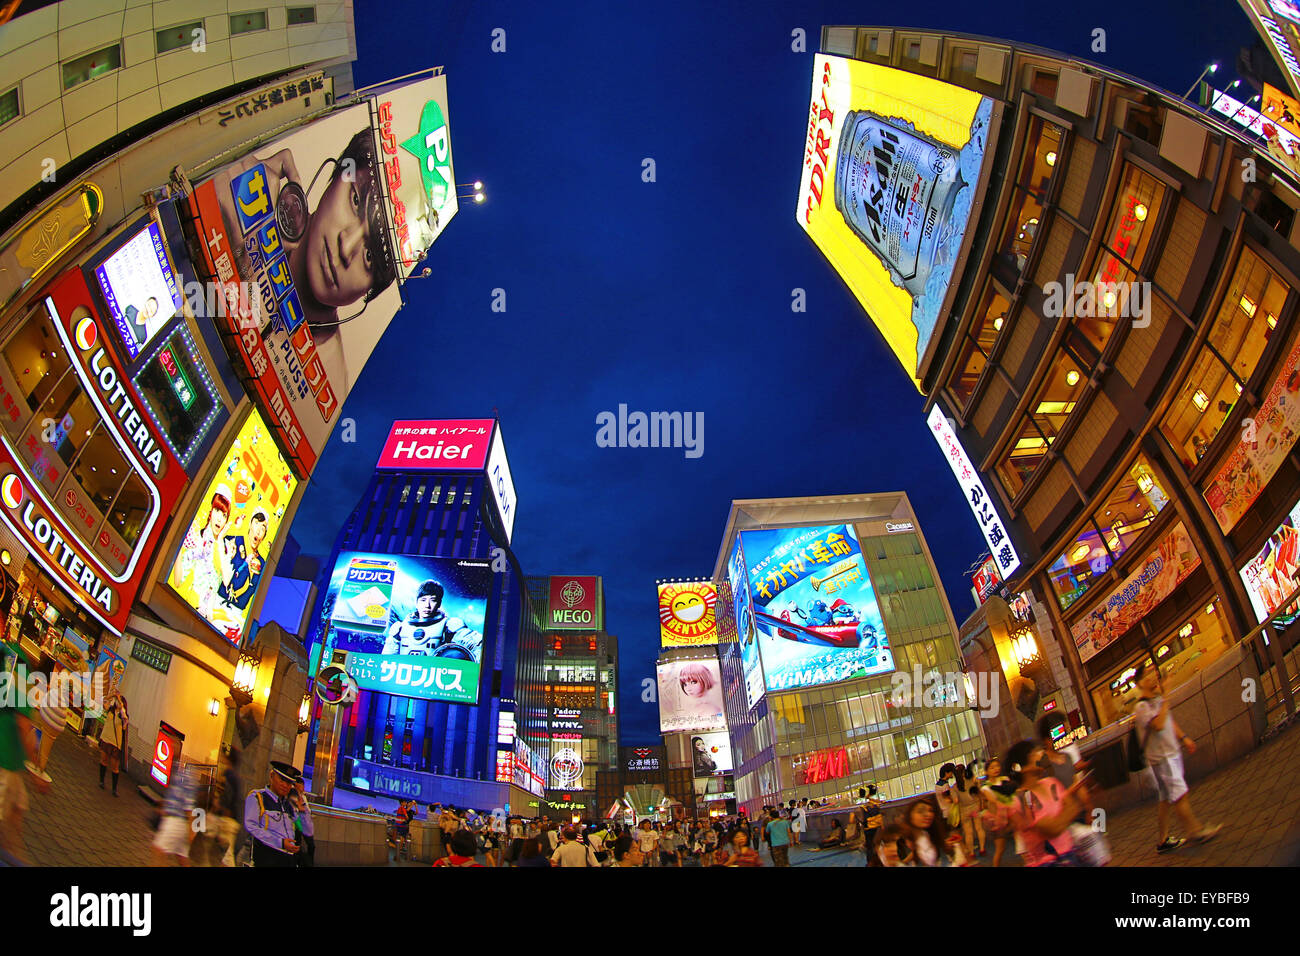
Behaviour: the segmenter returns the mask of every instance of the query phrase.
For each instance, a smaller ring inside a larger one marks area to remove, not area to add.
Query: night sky
[[[990,35],[1074,54],[1181,94],[1213,58],[1222,61],[1216,85],[1231,83],[1237,48],[1254,38],[1247,17],[1229,0],[1207,4],[1149,0],[1109,5],[937,2],[905,10],[859,3],[526,4],[355,0],[358,88],[438,64],[448,74],[453,160],[459,181],[483,180],[490,201],[464,205],[428,255],[434,276],[405,285],[406,300],[346,403],[343,414],[356,420],[356,444],[346,445],[336,428],[291,528],[304,552],[327,560],[335,536],[363,490],[393,419],[489,417],[498,409],[519,501],[513,547],[526,574],[593,573],[605,576],[607,630],[620,638],[621,736],[624,745],[658,742],[657,707],[640,701],[641,680],[653,676],[659,640],[654,579],[711,574],[731,499],[906,491],[919,517],[959,624],[974,608],[965,572],[986,546],[923,419],[922,398],[848,291],[794,220],[814,57],[823,23],[897,25]],[[687,460],[682,449],[597,448],[595,416],[622,403],[630,410],[704,413],[703,456]],[[1089,52],[1097,27],[1106,29],[1107,53]],[[807,312],[790,310],[795,288],[807,290]],[[793,29],[806,30],[806,53],[791,52]],[[506,30],[506,53],[490,51],[495,28]],[[645,158],[655,159],[657,182],[641,181]],[[505,290],[507,312],[491,311],[494,289]]]

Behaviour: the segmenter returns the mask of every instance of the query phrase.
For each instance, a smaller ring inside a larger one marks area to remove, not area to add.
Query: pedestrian
[[[457,829],[452,835],[448,848],[448,855],[435,860],[432,865],[436,867],[482,867],[475,859],[477,846],[472,832],[467,829]],[[540,865],[546,865],[544,858]]]
[[[1017,836],[1019,852],[1026,866],[1080,866],[1070,832],[1070,824],[1083,808],[1078,792],[1084,787],[1081,782],[1067,789],[1056,777],[1048,774],[1044,762],[1044,749],[1039,741],[1024,740],[1012,746],[1003,761],[1010,770],[1010,778],[1015,784],[1015,802],[1011,807],[1010,818]]]
[[[543,848],[548,855],[553,854],[558,847],[560,842],[559,830],[557,824],[547,818],[544,822],[544,834],[546,843]]]
[[[992,866],[998,867],[1005,851],[1007,838],[1015,832],[1011,822],[1011,811],[1015,801],[1015,785],[1003,774],[1001,761],[995,757],[986,764],[987,780],[980,788],[982,826],[987,834],[992,837],[994,843]]]
[[[244,825],[252,840],[252,857],[254,867],[292,867],[297,865],[297,856],[301,849],[296,837],[300,832],[310,834],[314,832],[310,813],[306,814],[304,820],[299,821],[299,812],[290,797],[302,776],[300,771],[285,762],[272,761],[268,786],[250,793],[244,803]]]
[[[806,800],[801,803],[791,800],[791,825],[792,841],[794,846],[799,846],[801,842],[801,835],[807,831],[807,819]]]
[[[599,864],[591,847],[578,841],[578,834],[573,828],[566,828],[562,834],[562,842],[552,854],[550,860],[552,866],[565,867],[598,867]]]
[[[949,831],[945,820],[939,813],[932,799],[922,798],[913,801],[906,809],[902,823],[906,834],[905,838],[912,850],[914,865],[929,867],[942,866],[945,861],[943,853],[948,843]]]
[[[173,774],[165,791],[157,831],[152,844],[155,866],[165,866],[172,861],[181,866],[191,866],[190,853],[196,833],[192,823],[196,785],[193,772],[188,765]]]
[[[960,822],[962,846],[968,856],[975,855],[978,848],[978,855],[982,856],[985,849],[985,836],[982,826],[978,826],[978,785],[963,763],[955,766],[953,795],[957,801]]]
[[[512,865],[516,865],[519,859],[525,837],[525,828],[522,819],[518,817],[511,817],[507,830],[510,842],[506,860]]]
[[[652,867],[658,865],[658,845],[660,841],[660,834],[653,828],[650,819],[643,819],[636,835],[638,849],[644,860],[643,865]]]
[[[832,820],[830,831],[826,837],[821,840],[817,849],[823,850],[841,846],[845,843],[846,837],[845,829],[838,818]]]
[[[878,796],[878,788],[874,785],[870,785],[864,790],[858,791],[865,801],[863,808],[864,847],[869,866],[874,856],[874,847],[878,834],[884,823],[884,817],[882,804]]]
[[[129,722],[129,712],[126,698],[115,688],[106,705],[99,737],[100,754],[99,787],[104,790],[106,773],[111,772],[112,778],[112,796],[118,797],[118,780],[127,746]]]
[[[603,824],[597,829],[593,829],[588,836],[588,844],[591,848],[598,864],[604,866],[609,859],[609,853],[606,847],[606,839],[608,835],[607,827]]]
[[[550,862],[547,856],[543,854],[541,841],[537,836],[524,837],[521,843],[519,853],[515,866],[523,868],[544,867],[550,868]]]
[[[682,866],[681,853],[683,846],[683,841],[675,823],[669,822],[660,836],[659,848],[660,866],[674,866],[679,868]]]
[[[762,867],[761,859],[756,851],[749,846],[749,840],[747,834],[742,831],[737,831],[733,842],[734,850],[726,865],[730,867]]]
[[[766,825],[766,831],[768,835],[771,858],[774,866],[779,867],[789,867],[789,850],[791,839],[791,829],[789,821],[781,817],[779,809],[773,807],[769,813],[769,819]]]
[[[877,838],[874,845],[875,851],[872,855],[872,860],[868,865],[880,867],[906,867],[915,865],[912,861],[914,855],[907,841],[907,829],[897,823],[891,823],[878,828]]]
[[[439,818],[439,825],[442,841],[442,856],[448,856],[451,851],[451,841],[455,833],[459,831],[461,822],[454,807],[449,804],[442,808]]]
[[[939,778],[934,788],[934,796],[938,810],[949,830],[959,829],[961,821],[960,816],[960,811],[955,792],[955,782],[956,768],[954,763],[947,763],[941,766]]]
[[[23,817],[30,807],[27,782],[39,793],[48,793],[50,786],[49,781],[33,773],[30,768],[36,766],[39,754],[31,708],[18,705],[18,693],[0,693],[0,857],[9,856],[21,863],[27,862],[23,833]],[[17,656],[19,665],[25,666],[28,657],[19,649]]]
[[[222,772],[217,782],[217,791],[214,797],[212,811],[216,818],[218,841],[219,846],[225,846],[220,866],[234,867],[236,846],[242,830],[241,818],[243,805],[242,782],[238,772],[240,751],[232,746],[222,757]]]
[[[1158,667],[1143,661],[1137,668],[1134,677],[1140,696],[1134,710],[1139,745],[1155,777],[1158,795],[1158,853],[1166,853],[1177,849],[1190,839],[1197,843],[1203,843],[1215,837],[1222,829],[1222,824],[1203,825],[1196,816],[1191,806],[1188,787],[1185,781],[1182,750],[1194,755],[1196,743],[1181,732],[1171,712]],[[1182,825],[1186,837],[1173,838],[1169,831],[1171,809]]]

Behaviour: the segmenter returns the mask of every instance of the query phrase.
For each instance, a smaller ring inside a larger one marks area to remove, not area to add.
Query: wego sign
[[[601,618],[598,600],[599,593],[598,579],[593,576],[550,577],[548,627],[553,630],[600,630]]]

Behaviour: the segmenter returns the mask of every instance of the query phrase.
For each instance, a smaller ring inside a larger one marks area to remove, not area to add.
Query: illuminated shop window
[[[1238,261],[1227,291],[1190,373],[1161,424],[1162,429],[1172,445],[1180,452],[1184,466],[1191,470],[1203,457],[1231,412],[1244,386],[1252,377],[1286,299],[1288,288],[1257,254],[1245,247]]]
[[[1040,234],[1044,208],[1052,181],[1057,170],[1062,164],[1063,129],[1035,116],[1031,124],[1026,143],[1025,159],[1013,191],[1009,214],[998,250],[1002,259],[1013,267],[1017,273],[1022,271],[1035,241]]]
[[[201,358],[187,327],[181,322],[159,344],[137,373],[133,381],[141,395],[147,412],[162,433],[170,449],[183,464],[188,465],[221,416],[222,408],[214,382]]]
[[[1049,443],[1048,439],[1040,432],[1032,420],[1024,420],[1021,425],[1010,448],[1005,452],[997,467],[997,472],[1007,491],[1013,497],[1018,493],[1046,456]]]
[[[1054,359],[1034,402],[1030,407],[1030,416],[1037,428],[1050,444],[1056,440],[1086,387],[1087,374],[1084,363],[1067,348],[1062,348]]]
[[[996,340],[1006,324],[1010,301],[990,285],[964,344],[950,387],[959,404],[964,407],[971,397],[977,383],[987,364]]]
[[[1082,529],[1049,570],[1057,600],[1063,610],[1089,589],[1093,582],[1108,570],[1119,557],[1135,543],[1168,502],[1168,497],[1145,456],[1141,456],[1126,472],[1123,479],[1089,518]]]
[[[1074,297],[1071,307],[1077,326],[1101,353],[1118,324],[1140,316],[1150,303],[1144,289],[1136,286],[1160,211],[1166,200],[1166,187],[1160,181],[1133,165],[1126,164],[1089,280],[1092,285],[1086,293]]]

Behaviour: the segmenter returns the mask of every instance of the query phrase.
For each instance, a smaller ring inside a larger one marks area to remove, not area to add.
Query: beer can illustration
[[[888,267],[893,281],[916,298],[923,295],[931,272],[941,252],[942,238],[950,231],[949,224],[957,195],[968,185],[962,180],[957,150],[917,133],[892,124],[873,112],[853,110],[847,114],[838,145],[834,203],[849,227]]]

